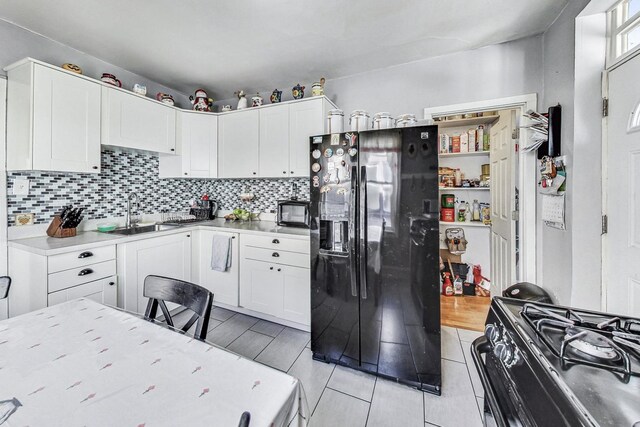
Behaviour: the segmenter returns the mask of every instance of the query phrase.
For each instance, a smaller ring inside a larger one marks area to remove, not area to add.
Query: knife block
[[[61,228],[62,222],[59,215],[55,215],[48,228],[46,233],[50,237],[61,238],[72,237],[76,236],[77,232],[76,228]]]

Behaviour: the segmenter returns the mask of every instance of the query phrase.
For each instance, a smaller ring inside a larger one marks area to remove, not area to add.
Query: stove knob
[[[490,342],[495,344],[495,343],[499,341],[501,337],[501,332],[498,326],[494,324],[488,324],[485,328],[485,335]]]
[[[514,356],[514,352],[512,346],[508,343],[504,341],[499,341],[501,342],[496,343],[493,351],[495,356],[500,360],[506,365],[510,365],[513,360]]]

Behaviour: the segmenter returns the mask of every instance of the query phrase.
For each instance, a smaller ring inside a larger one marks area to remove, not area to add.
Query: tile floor
[[[312,360],[308,333],[220,308],[215,307],[212,312],[207,340],[258,362],[280,370],[300,379],[304,388],[312,417],[310,427],[337,426],[408,426],[454,426],[482,426],[483,391],[470,355],[470,342],[481,333],[442,326],[442,355],[443,393],[440,397],[425,393],[400,384],[346,368]],[[179,326],[188,317],[182,313],[176,316],[176,322]]]

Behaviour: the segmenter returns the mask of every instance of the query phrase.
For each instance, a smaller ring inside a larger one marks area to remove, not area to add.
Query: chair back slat
[[[11,285],[11,278],[8,276],[1,276],[0,279],[0,300],[3,299],[7,298],[8,296],[9,289]]]
[[[182,330],[186,332],[197,320],[195,337],[204,340],[206,336],[213,298],[213,294],[206,289],[198,285],[184,281],[160,276],[150,275],[145,278],[144,285],[143,295],[149,299],[145,314],[145,318],[150,319],[155,319],[157,314],[158,307],[160,307],[166,321],[170,326],[174,326],[173,321],[165,302],[171,302],[192,310],[195,314],[185,325]]]

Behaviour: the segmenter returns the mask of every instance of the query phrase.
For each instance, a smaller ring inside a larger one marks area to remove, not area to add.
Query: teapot
[[[297,85],[292,88],[292,94],[294,99],[302,99],[304,96],[304,91],[305,87],[304,86],[300,86],[299,82]]]
[[[282,91],[277,90],[279,89],[274,89],[274,90],[271,95],[270,98],[271,103],[277,103],[281,102]]]

